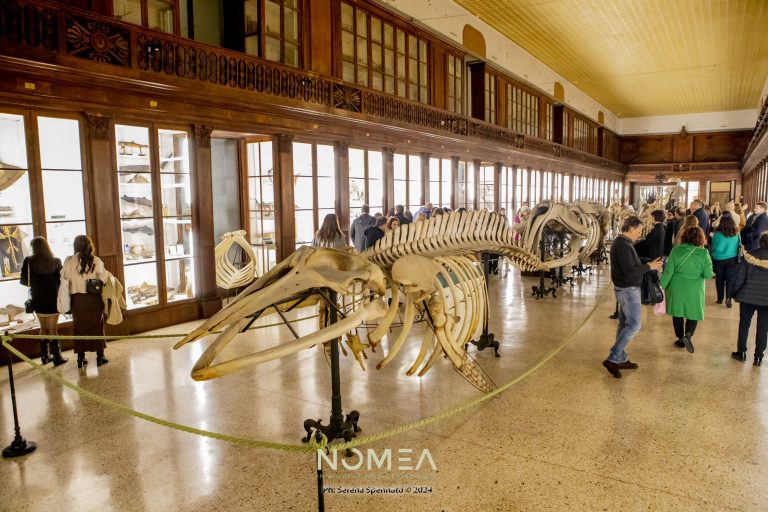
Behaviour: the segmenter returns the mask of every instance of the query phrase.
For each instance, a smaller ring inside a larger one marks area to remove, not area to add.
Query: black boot
[[[762,364],[763,356],[761,355],[755,355],[755,356],[753,364],[755,366],[761,366]]]
[[[69,360],[61,355],[61,349],[59,340],[51,340],[51,352],[54,366],[58,366],[66,363]]]
[[[41,364],[45,365],[51,360],[49,354],[49,340],[43,338],[40,342],[40,356]]]
[[[77,367],[82,369],[83,365],[88,365],[88,362],[85,357],[85,353],[83,352],[78,352],[77,355]]]
[[[97,351],[97,357],[96,362],[97,360],[97,366],[101,366],[108,363],[108,359],[105,358],[103,349],[102,351]]]
[[[747,354],[746,351],[737,351],[731,353],[731,357],[736,360],[741,362],[745,362],[747,358]]]

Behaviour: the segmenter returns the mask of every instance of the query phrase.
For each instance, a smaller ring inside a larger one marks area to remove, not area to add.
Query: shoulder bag
[[[69,285],[69,280],[63,277],[60,277],[60,283],[58,292],[57,297],[57,311],[62,314],[66,314],[70,313],[71,307],[71,301]]]
[[[28,314],[34,313],[34,306],[33,301],[31,295],[31,265],[28,264],[27,271],[28,298],[24,304],[25,308],[25,312]]]

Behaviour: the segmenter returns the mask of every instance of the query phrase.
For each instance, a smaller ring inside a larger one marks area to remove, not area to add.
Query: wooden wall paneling
[[[309,69],[316,73],[327,76],[340,76],[341,69],[335,70],[334,65],[334,55],[340,55],[341,50],[340,35],[340,5],[339,1],[323,0],[312,0],[307,3],[308,9],[301,13],[302,23],[308,36],[304,39],[306,48],[309,54],[309,60],[304,61]]]
[[[122,270],[122,251],[119,228],[120,221],[116,166],[113,157],[114,144],[112,134],[112,116],[91,112],[84,112],[87,136],[86,143],[88,159],[87,170],[93,193],[90,206],[93,213],[93,234],[98,256],[103,260],[107,269],[124,281]]]
[[[384,182],[384,213],[386,214],[389,210],[395,206],[394,201],[394,157],[395,149],[390,147],[382,148],[384,174],[383,178]]]
[[[622,137],[620,142],[621,150],[621,161],[627,164],[670,163],[674,162],[674,137],[654,136],[652,137]]]
[[[547,106],[549,103],[544,97],[540,96],[538,98],[538,132],[537,136],[542,139],[546,139],[547,133],[547,121],[546,114]]]
[[[281,134],[276,136],[273,143],[274,153],[274,169],[273,176],[275,180],[275,211],[280,213],[276,223],[276,235],[279,241],[277,256],[277,262],[281,261],[294,252],[295,244],[295,229],[294,192],[293,149],[292,144],[294,135]]]
[[[604,154],[605,146],[604,142],[605,136],[605,130],[601,125],[597,129],[597,155],[603,158]]]
[[[689,137],[693,137],[693,153],[691,161],[696,162],[737,161],[742,159],[751,138],[751,134],[748,130],[747,132],[704,134],[696,134]]]
[[[498,162],[494,164],[494,211],[498,212],[501,207],[501,174],[503,171],[503,163]]]
[[[217,297],[218,292],[215,274],[215,249],[216,243],[214,226],[213,187],[211,152],[211,137],[212,127],[200,125],[192,125],[194,145],[192,155],[193,172],[192,177],[192,192],[194,200],[193,222],[196,224],[197,242],[195,249],[196,267],[196,278],[199,285],[198,297],[201,298],[202,316],[209,316],[219,309],[221,304]],[[213,304],[206,305],[209,301]]]
[[[432,49],[430,66],[431,86],[430,96],[432,105],[441,109],[447,109],[446,103],[447,91],[447,55],[445,49],[438,45],[434,44],[430,44],[430,48]]]
[[[564,135],[563,131],[564,123],[565,109],[563,105],[557,105],[557,104],[553,106],[553,116],[552,120],[553,126],[552,130],[553,136],[553,142],[560,144],[564,144]]]
[[[348,236],[351,224],[350,216],[349,185],[349,143],[345,141],[336,142],[335,161],[337,176],[336,210],[339,214],[338,219],[340,225],[343,232]]]
[[[475,119],[484,120],[485,116],[485,108],[484,104],[485,98],[485,89],[484,85],[485,75],[485,62],[475,62],[468,65],[469,71],[469,79],[471,82],[471,96],[469,99],[469,115]]]
[[[672,139],[672,146],[673,156],[672,161],[677,162],[691,162],[692,160],[693,149],[692,145],[693,141],[693,137],[687,136],[677,136]]]
[[[507,88],[508,80],[499,76],[497,78],[496,103],[496,113],[497,111],[496,124],[507,127]]]

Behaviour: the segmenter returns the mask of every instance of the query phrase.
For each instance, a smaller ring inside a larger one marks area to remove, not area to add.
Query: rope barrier
[[[252,439],[208,431],[161,419],[129,408],[90,391],[68,381],[50,369],[44,367],[26,356],[10,344],[15,339],[39,339],[39,336],[25,335],[1,335],[2,345],[12,353],[29,364],[37,371],[82,395],[96,402],[121,412],[168,428],[219,440],[244,447],[273,449],[295,453],[311,453],[319,449],[344,450],[365,445],[419,428],[461,413],[486,401],[500,394],[528,377],[544,365],[562,350],[591,318],[612,287],[608,286],[598,298],[590,312],[580,321],[572,332],[557,346],[548,352],[542,359],[516,378],[482,396],[434,415],[371,435],[360,437],[344,443],[329,445],[327,439],[323,434],[321,441],[315,441],[312,435],[308,444],[296,445]],[[116,339],[149,338],[149,336],[135,336],[131,337],[67,337],[79,339]],[[165,338],[186,335],[155,335],[154,337]]]
[[[171,333],[167,334],[143,335],[124,335],[102,336],[92,336],[58,335],[54,336],[48,335],[14,334],[8,335],[12,339],[38,340],[43,339],[49,340],[53,337],[58,340],[74,339],[85,340],[112,340],[135,339],[149,339],[180,338],[187,336],[187,334],[180,334]],[[268,324],[248,328],[246,331],[258,330],[270,327],[281,326],[285,325],[285,321],[276,323]],[[288,321],[288,323],[294,323],[320,317],[318,314],[310,316]],[[219,334],[224,331],[211,331],[211,334]]]

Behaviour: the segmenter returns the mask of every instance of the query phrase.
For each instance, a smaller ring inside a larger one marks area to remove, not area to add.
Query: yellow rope
[[[68,339],[79,340],[106,340],[139,339],[145,339],[182,338],[188,334],[182,334],[168,333],[170,334],[140,335],[124,335],[102,336],[92,336],[58,335],[54,335],[9,334],[10,339],[23,339],[30,340],[51,339],[64,340]],[[284,321],[279,323],[266,324],[248,328],[247,331],[257,330],[272,327],[285,325]],[[318,314],[310,316],[288,321],[288,323],[294,323],[320,317]],[[211,334],[219,334],[224,331],[211,331]]]
[[[498,395],[528,377],[554,357],[566,346],[593,315],[610,290],[607,286],[589,313],[578,323],[576,327],[565,339],[538,362],[516,378],[482,396],[428,417],[374,434],[357,438],[348,442],[327,446],[327,440],[323,434],[320,442],[315,441],[313,435],[307,445],[296,445],[251,439],[213,432],[183,425],[151,416],[140,412],[96,394],[68,381],[53,371],[38,364],[12,346],[9,342],[21,336],[9,335],[0,336],[3,346],[22,360],[30,364],[37,371],[82,395],[117,411],[163,426],[185,432],[215,439],[246,447],[273,449],[296,453],[311,453],[318,449],[340,450],[357,447],[413,430],[461,413]],[[84,336],[77,339],[89,339]],[[169,334],[159,337],[170,337]],[[102,339],[103,337],[88,337]]]

